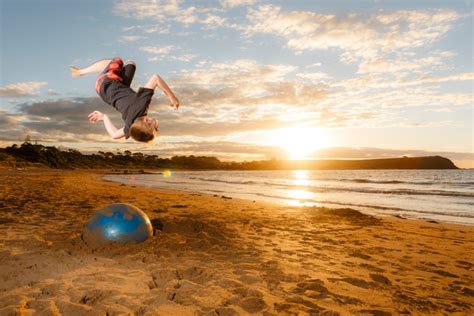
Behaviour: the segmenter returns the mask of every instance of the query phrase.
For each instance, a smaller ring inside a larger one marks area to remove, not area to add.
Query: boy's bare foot
[[[74,66],[70,66],[70,72],[72,77],[78,77],[82,75],[80,69]]]

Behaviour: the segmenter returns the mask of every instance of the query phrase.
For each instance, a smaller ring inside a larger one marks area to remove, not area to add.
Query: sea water
[[[303,170],[283,171],[184,171],[155,174],[120,175],[107,175],[104,179],[130,184],[198,192],[222,196],[264,201],[294,206],[321,206],[333,208],[350,208],[371,214],[399,215],[405,217],[425,219],[447,222],[474,225],[474,170]]]

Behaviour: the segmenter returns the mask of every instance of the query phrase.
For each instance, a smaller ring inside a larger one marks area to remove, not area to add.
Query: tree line
[[[408,157],[379,159],[349,160],[280,160],[275,159],[258,161],[230,162],[220,161],[217,157],[199,156],[174,156],[170,158],[162,158],[157,155],[150,155],[137,152],[133,153],[128,151],[114,153],[101,151],[91,154],[84,154],[75,149],[61,150],[53,146],[46,146],[39,144],[32,144],[28,139],[20,145],[14,145],[0,149],[0,161],[5,161],[13,166],[20,166],[29,163],[41,164],[52,168],[75,169],[108,169],[112,168],[125,169],[175,169],[198,170],[271,170],[294,169],[458,169],[449,159],[440,156],[422,157]]]

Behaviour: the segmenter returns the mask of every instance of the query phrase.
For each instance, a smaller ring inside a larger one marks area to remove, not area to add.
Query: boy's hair
[[[154,139],[156,132],[154,128],[149,124],[142,120],[135,120],[135,121],[131,126],[129,132],[130,136],[137,141],[144,142],[149,142]]]

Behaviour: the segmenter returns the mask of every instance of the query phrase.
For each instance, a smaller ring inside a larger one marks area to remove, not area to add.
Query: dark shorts
[[[135,64],[131,63],[124,66],[124,64],[121,58],[114,58],[107,66],[104,70],[99,76],[96,82],[95,89],[96,87],[96,91],[100,96],[100,90],[102,85],[105,80],[114,80],[120,82],[128,87],[130,87],[132,81],[135,73],[136,68]]]

